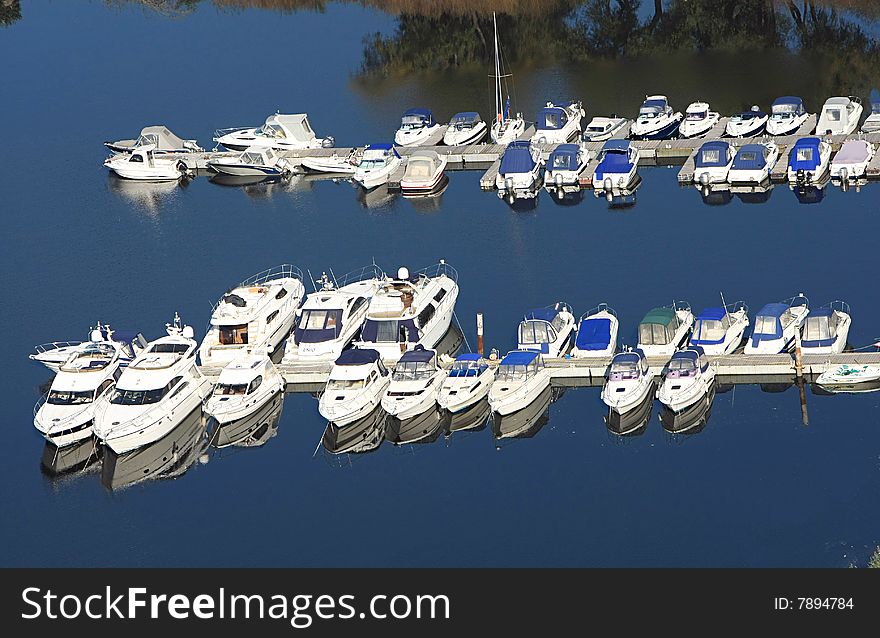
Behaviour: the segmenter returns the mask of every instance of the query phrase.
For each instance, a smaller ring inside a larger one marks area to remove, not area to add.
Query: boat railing
[[[79,341],[54,341],[35,346],[35,352],[37,355],[42,354],[63,348],[81,345],[85,342]]]
[[[739,300],[728,304],[727,303],[724,307],[728,314],[733,314],[742,310],[747,317],[749,313],[749,307],[743,300]]]
[[[669,307],[674,311],[688,311],[692,312],[692,308],[689,302],[680,300],[673,300],[672,304]]]
[[[374,279],[382,281],[387,274],[373,262],[372,264],[351,271],[343,275],[338,278],[334,277],[337,287],[341,287],[347,285],[363,281]]]
[[[782,303],[786,304],[791,308],[796,306],[800,306],[809,307],[809,299],[801,291],[798,294],[790,298],[783,300]]]
[[[255,127],[239,127],[221,128],[214,130],[214,137],[217,138],[222,137],[226,135],[240,131],[249,130]]]
[[[64,426],[84,413],[94,405],[94,401],[83,404],[78,410],[77,410],[66,415],[52,424],[46,432],[48,435],[54,430]],[[36,419],[37,414],[42,406],[47,402],[48,397],[48,393],[46,393],[34,404],[34,418]]]
[[[850,306],[847,302],[840,300],[834,300],[824,305],[823,308],[828,308],[832,311],[840,312],[851,316]]]
[[[444,275],[451,279],[457,283],[458,279],[458,273],[456,269],[450,265],[446,263],[445,259],[441,259],[438,263],[431,266],[425,267],[414,272],[415,275],[423,275],[429,278],[433,278]]]
[[[606,303],[602,302],[595,307],[582,314],[578,322],[579,323],[593,315],[597,314],[601,312],[606,312],[611,315],[617,318],[617,312]]]
[[[39,410],[46,402],[48,398],[48,392],[40,397],[34,405],[33,415],[35,419]]]
[[[237,287],[245,287],[262,285],[274,280],[282,278],[296,278],[303,282],[304,279],[302,271],[297,267],[290,264],[280,264],[280,265],[272,267],[255,274],[239,283]]]

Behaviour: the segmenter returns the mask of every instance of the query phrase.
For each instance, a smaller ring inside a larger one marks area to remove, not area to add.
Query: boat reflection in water
[[[812,204],[821,202],[824,198],[826,188],[831,181],[830,173],[826,172],[823,177],[818,180],[813,182],[800,184],[796,183],[790,183],[789,187],[794,193],[799,203],[804,204]]]
[[[495,439],[514,438],[530,438],[536,435],[549,420],[549,407],[553,400],[561,396],[561,390],[547,386],[529,405],[522,409],[504,416],[494,414],[492,420],[492,431]]]
[[[385,439],[396,445],[403,445],[413,443],[432,443],[446,430],[449,420],[447,412],[439,408],[436,403],[429,409],[417,416],[402,420],[389,415],[386,421]]]
[[[499,191],[498,196],[513,210],[519,212],[524,212],[533,211],[537,208],[541,189],[540,184],[536,183],[531,189],[525,190],[515,190],[509,193],[504,193]]]
[[[47,441],[44,446],[41,461],[41,469],[46,476],[53,477],[58,477],[86,470],[92,468],[96,468],[101,459],[102,446],[96,446],[92,437],[60,448]]]
[[[551,200],[556,204],[562,206],[571,206],[576,205],[583,201],[585,190],[578,185],[557,186],[547,185],[545,187],[550,196]]]
[[[743,204],[759,204],[766,203],[770,198],[774,188],[772,183],[768,181],[757,185],[738,185],[730,187],[730,191],[738,197]]]
[[[821,395],[852,394],[870,393],[880,391],[880,380],[849,384],[839,384],[832,387],[827,387],[816,384],[811,384],[811,389],[814,394]]]
[[[106,445],[103,454],[102,483],[107,489],[114,490],[149,479],[172,478],[182,475],[198,458],[207,448],[204,417],[200,405],[176,427],[162,438],[151,444],[119,456]]]
[[[387,184],[379,186],[368,191],[355,184],[357,193],[356,197],[361,206],[368,209],[388,209],[397,197],[397,193],[389,191]]]
[[[593,191],[596,198],[604,198],[608,203],[608,208],[612,210],[619,209],[628,209],[634,207],[637,201],[636,192],[642,182],[641,175],[636,175],[635,179],[630,185],[625,188],[613,188],[607,191],[603,189],[597,189]]]
[[[371,452],[380,446],[385,436],[387,415],[381,407],[377,405],[376,409],[366,416],[356,421],[340,426],[328,422],[322,437],[321,442],[325,450],[331,454],[362,453]]]
[[[672,434],[696,434],[704,429],[711,414],[712,403],[716,394],[715,384],[713,383],[705,397],[693,405],[676,414],[664,406],[659,415],[664,430]]]
[[[455,432],[472,431],[480,431],[485,428],[491,414],[491,407],[486,399],[482,399],[470,407],[460,412],[450,415],[448,423],[448,435]]]
[[[108,187],[110,191],[123,197],[129,201],[134,209],[145,214],[150,217],[156,217],[173,202],[183,188],[189,184],[189,180],[184,178],[177,181],[163,182],[152,182],[124,179],[110,172],[108,179]]]
[[[433,212],[440,209],[443,201],[443,195],[449,184],[449,175],[444,175],[433,191],[427,193],[409,194],[403,194],[402,197],[412,204],[413,208],[420,212]]]
[[[710,206],[721,206],[729,204],[733,199],[733,195],[728,184],[715,184],[713,185],[697,185],[696,188],[700,193],[703,203]]]
[[[622,415],[613,410],[608,410],[604,417],[605,424],[609,432],[622,437],[633,437],[642,435],[646,430],[652,413],[656,389],[652,388],[640,404]]]
[[[284,397],[283,392],[279,392],[255,413],[246,417],[222,425],[213,417],[208,417],[206,431],[210,446],[219,449],[230,446],[245,447],[257,447],[263,445],[276,434],[283,407]]]

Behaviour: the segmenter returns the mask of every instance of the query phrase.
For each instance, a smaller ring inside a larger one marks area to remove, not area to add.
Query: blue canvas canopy
[[[550,170],[577,170],[578,166],[578,158],[579,146],[575,144],[561,144],[551,153],[548,159],[547,166]]]
[[[463,124],[468,123],[473,124],[481,121],[480,115],[476,112],[461,112],[456,114],[451,118],[450,123],[451,125],[458,124]]]
[[[583,320],[580,325],[577,333],[576,346],[579,350],[585,351],[606,350],[610,344],[611,340],[611,319],[604,317],[588,318]]]
[[[633,165],[629,160],[629,142],[625,140],[609,140],[604,144],[600,155],[601,159],[595,171],[595,176],[600,179],[603,179],[606,173],[615,174],[627,174],[632,171]]]
[[[530,146],[528,141],[516,141],[509,144],[503,155],[499,169],[499,174],[504,175],[511,173],[530,173],[535,168],[536,163],[531,153]]]
[[[415,325],[415,319],[397,320],[381,320],[367,319],[364,323],[361,333],[363,342],[378,342],[380,324],[394,323],[394,337],[393,341],[397,341],[397,337],[403,329],[405,332],[407,342],[413,343],[418,341],[419,337],[418,330]]]
[[[335,362],[336,365],[359,365],[368,364],[379,360],[380,356],[376,350],[370,349],[362,349],[352,348],[342,352]]]
[[[869,101],[870,100],[872,114],[880,114],[880,92],[876,88],[871,90]]]
[[[708,338],[708,334],[704,335],[703,328],[703,322],[720,322],[727,314],[726,309],[721,307],[711,307],[703,310],[696,319],[690,343],[698,347],[699,344],[712,345],[724,343],[725,337],[724,333],[720,338],[714,339]],[[707,332],[712,328],[707,328]]]
[[[515,351],[511,351],[501,361],[500,365],[528,365],[534,361],[538,356],[538,352]]]
[[[806,137],[797,140],[793,146],[789,158],[789,167],[795,171],[799,170],[812,171],[816,170],[820,163],[820,144],[821,140],[817,137]]]
[[[384,143],[377,143],[371,144],[365,147],[365,152],[369,150],[387,151],[391,151],[395,156],[400,157],[393,143],[382,142]]]
[[[536,130],[559,130],[567,123],[568,117],[564,108],[558,107],[545,107],[539,111],[536,120]]]
[[[426,108],[412,108],[408,110],[403,114],[403,118],[412,117],[417,117],[427,123],[433,123],[433,115],[431,110]]]
[[[700,148],[697,154],[695,164],[696,168],[721,167],[727,165],[729,161],[730,145],[727,141],[710,141],[703,144]]]
[[[766,165],[765,153],[766,147],[760,144],[747,144],[740,148],[735,157],[732,166],[733,169],[744,170],[758,170],[764,168]]]
[[[554,308],[540,308],[529,311],[525,316],[525,320],[538,320],[552,322],[559,314],[558,310]]]
[[[478,361],[482,358],[480,354],[474,353],[463,353],[456,357],[455,361],[464,361],[462,362]]]
[[[476,363],[483,359],[481,355],[474,353],[465,353],[457,356],[451,370],[449,371],[448,376],[452,378],[479,376],[488,366],[485,362],[479,366],[467,365]],[[455,365],[460,363],[465,365]]]
[[[775,100],[772,105],[772,113],[801,113],[805,112],[803,101],[800,97],[792,96],[782,96]]]
[[[761,322],[765,329],[768,322],[772,322],[774,326],[774,332],[753,332],[752,337],[752,344],[757,345],[760,341],[767,340],[773,340],[780,339],[783,333],[780,317],[789,309],[789,305],[782,303],[771,303],[765,305],[758,313],[756,319],[756,329],[758,323]]]
[[[426,363],[431,362],[434,358],[436,354],[435,351],[426,349],[422,345],[418,345],[413,349],[403,353],[399,360],[399,363],[415,362]]]
[[[698,315],[697,320],[705,319],[708,320],[722,320],[727,313],[726,309],[721,307],[712,307],[703,309],[701,313]]]
[[[646,358],[643,351],[640,347],[630,351],[616,354],[613,358],[612,363],[639,363]]]

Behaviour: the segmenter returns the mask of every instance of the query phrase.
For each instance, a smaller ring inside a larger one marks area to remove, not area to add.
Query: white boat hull
[[[676,414],[682,412],[708,397],[715,380],[715,371],[711,367],[705,372],[701,372],[696,378],[686,380],[690,383],[683,384],[681,379],[665,379],[657,393],[657,398],[667,409]]]
[[[387,183],[391,175],[398,169],[401,164],[401,159],[395,157],[388,162],[384,167],[362,171],[363,170],[356,170],[353,179],[366,190],[371,190]]]
[[[679,127],[679,136],[685,138],[695,138],[706,134],[714,128],[720,120],[720,114],[714,113],[702,121],[693,121],[683,120]]]
[[[615,413],[622,415],[640,406],[654,390],[654,379],[649,372],[636,379],[629,379],[617,381],[606,381],[601,393],[602,401]]]
[[[503,125],[499,120],[493,123],[491,129],[491,138],[494,143],[504,145],[508,144],[520,138],[525,133],[525,121],[520,118],[506,119]]]
[[[487,397],[494,381],[494,372],[488,368],[477,380],[471,377],[453,378],[448,378],[441,387],[437,400],[438,406],[452,414],[456,414],[465,411]]]
[[[767,122],[766,127],[766,131],[768,135],[779,136],[791,135],[796,133],[809,117],[809,114],[805,113],[801,115],[790,119],[782,120],[775,120],[771,117]],[[811,133],[809,130],[803,134]]]
[[[503,416],[516,412],[530,405],[550,384],[550,371],[543,367],[534,375],[528,378],[523,382],[514,383],[506,381],[496,380],[489,392],[488,396],[489,404],[493,412]]]
[[[323,393],[319,401],[319,414],[330,422],[340,426],[348,425],[368,415],[380,405],[381,399],[390,382],[390,375],[376,379],[367,392],[361,392],[354,396],[346,396],[344,400],[337,402],[336,397],[340,393],[330,390]]]
[[[407,147],[418,146],[426,143],[441,127],[438,123],[433,125],[420,128],[416,130],[402,130],[398,129],[395,134],[394,141],[396,145]]]
[[[474,144],[482,140],[486,135],[488,128],[485,122],[480,122],[471,129],[463,130],[459,131],[455,130],[450,127],[445,133],[443,139],[443,144],[450,146],[456,146]]]

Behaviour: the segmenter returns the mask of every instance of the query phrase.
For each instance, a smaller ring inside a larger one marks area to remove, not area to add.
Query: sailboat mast
[[[503,124],[504,118],[501,91],[500,62],[499,59],[499,46],[496,16],[493,10],[494,41],[495,57],[495,89],[496,111]]]

